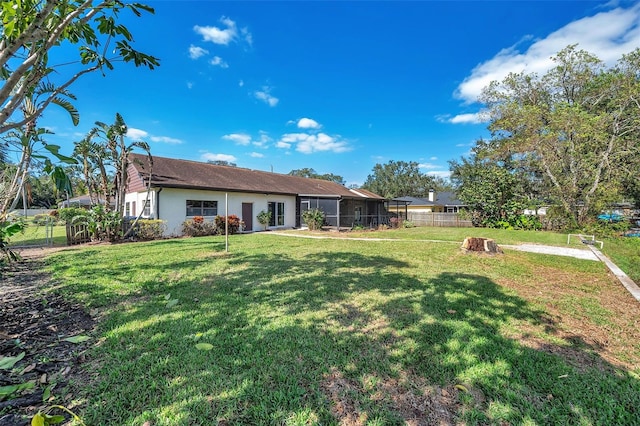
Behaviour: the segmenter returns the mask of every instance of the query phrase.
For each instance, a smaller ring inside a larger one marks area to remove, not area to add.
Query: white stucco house
[[[256,217],[263,210],[272,212],[269,229],[294,228],[302,226],[301,213],[306,210],[316,208],[325,212],[326,222],[329,226],[349,227],[357,224],[374,225],[383,221],[386,214],[385,199],[378,195],[362,189],[349,189],[337,183],[329,181],[192,161],[159,157],[153,157],[152,168],[146,155],[130,154],[127,190],[125,198],[125,216],[137,216],[143,208],[142,217],[164,220],[167,224],[166,235],[181,235],[183,221],[201,215],[207,220],[213,220],[216,215],[237,215],[245,223],[245,232],[263,230]],[[149,202],[145,204],[149,180],[150,184]]]

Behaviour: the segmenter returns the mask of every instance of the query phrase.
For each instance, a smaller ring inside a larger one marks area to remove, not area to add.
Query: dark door
[[[242,203],[242,219],[245,225],[245,231],[252,231],[253,225],[252,227],[253,215],[253,204],[251,203]]]

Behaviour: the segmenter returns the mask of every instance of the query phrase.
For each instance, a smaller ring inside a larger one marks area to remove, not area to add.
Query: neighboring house
[[[86,208],[90,208],[92,203],[89,195],[82,195],[80,196],[73,197],[59,203],[59,208],[73,207]],[[104,204],[107,202],[102,198],[98,200],[98,204]],[[113,207],[115,207],[115,204],[112,200],[110,204]]]
[[[389,202],[389,211],[407,217],[412,213],[434,213],[438,212],[449,213],[457,213],[462,209],[466,207],[457,197],[453,192],[437,192],[430,190],[428,198],[404,197],[395,198]]]
[[[272,213],[269,229],[302,227],[301,213],[306,210],[317,208],[325,212],[327,226],[351,227],[356,224],[375,225],[382,223],[387,213],[384,207],[385,199],[366,190],[349,189],[335,182],[191,161],[158,157],[153,157],[149,202],[145,204],[149,174],[149,164],[146,155],[131,154],[128,172],[128,186],[125,201],[125,216],[135,216],[143,209],[143,217],[160,219],[167,222],[167,235],[180,235],[183,221],[200,215],[211,221],[216,215],[237,215],[245,223],[245,231],[263,230],[257,219],[258,213],[264,210]]]

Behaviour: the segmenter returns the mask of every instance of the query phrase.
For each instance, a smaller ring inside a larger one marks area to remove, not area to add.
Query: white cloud
[[[244,82],[243,80],[239,80],[239,84],[238,82],[239,87],[243,87],[244,86]]]
[[[484,123],[489,121],[487,116],[481,112],[473,113],[459,114],[450,118],[446,119],[447,122],[454,124],[477,124]]]
[[[252,46],[253,42],[252,34],[250,33],[246,27],[241,29],[241,34],[244,40],[251,46]]]
[[[126,135],[128,137],[132,139],[140,139],[148,137],[149,133],[145,131],[140,129],[132,128],[128,128]]]
[[[211,65],[218,66],[222,68],[228,68],[229,66],[222,58],[218,56],[214,56],[209,62]]]
[[[297,123],[297,127],[301,129],[317,129],[322,128],[320,124],[314,120],[309,118],[301,118]]]
[[[254,146],[261,147],[266,147],[268,143],[272,141],[272,138],[268,136],[268,133],[264,131],[260,131],[260,139],[252,142]]]
[[[235,156],[226,154],[225,154],[203,153],[200,158],[206,161],[217,161],[236,162],[237,160]]]
[[[316,152],[330,152],[339,153],[351,150],[346,141],[341,140],[337,137],[331,136],[324,133],[313,134],[303,133],[291,133],[289,134],[284,134],[275,146],[282,148],[289,148],[295,144],[296,146],[296,151],[306,154],[310,154]]]
[[[172,144],[182,144],[183,142],[182,140],[170,137],[164,136],[152,136],[151,135],[150,140],[154,142]]]
[[[417,165],[419,166],[417,167],[424,169],[432,170],[440,168],[441,166],[435,164],[429,163],[421,163]]]
[[[140,129],[134,128],[128,128],[126,135],[128,138],[136,140],[148,139],[153,142],[159,143],[176,144],[182,144],[183,142],[182,140],[166,136],[157,136],[151,135],[146,131]]]
[[[194,60],[199,58],[209,53],[206,49],[197,46],[191,45],[189,48],[189,57]]]
[[[192,82],[188,81],[187,82],[187,87],[188,89],[192,89],[194,85]]]
[[[247,134],[241,133],[236,133],[232,134],[229,134],[222,136],[222,139],[228,140],[233,142],[239,145],[249,145],[251,141],[251,136]]]
[[[483,88],[493,81],[501,81],[510,72],[544,73],[554,65],[550,58],[568,45],[578,43],[578,47],[596,55],[607,64],[611,65],[624,54],[630,52],[640,45],[640,3],[626,9],[620,7],[576,20],[541,39],[534,41],[523,53],[514,46],[502,50],[492,58],[476,66],[471,73],[458,87],[455,96],[469,103],[476,102]]]
[[[475,146],[475,142],[470,142],[468,143],[461,143],[454,145],[457,147],[468,147]]]
[[[204,41],[207,41],[222,45],[228,45],[230,42],[235,40],[238,36],[236,23],[229,18],[223,17],[219,20],[226,28],[222,29],[214,26],[199,26],[197,25],[193,28],[195,32],[202,36]]]
[[[255,98],[262,101],[266,103],[271,107],[275,107],[278,103],[279,99],[275,97],[270,94],[271,88],[267,86],[264,86],[261,91],[258,91],[254,92],[254,94]]]
[[[451,172],[447,170],[441,170],[439,171],[429,171],[425,173],[428,175],[430,175],[435,177],[439,177],[445,179],[446,179],[450,178],[451,174]]]
[[[255,152],[251,152],[249,155],[254,158],[263,158],[264,156],[263,154]]]

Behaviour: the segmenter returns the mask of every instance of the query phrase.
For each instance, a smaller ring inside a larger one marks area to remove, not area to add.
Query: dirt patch
[[[46,289],[51,287],[50,277],[44,271],[43,256],[56,249],[29,249],[20,251],[23,261],[10,264],[0,270],[0,357],[18,356],[24,352],[24,357],[10,369],[0,370],[0,387],[28,383],[34,384],[30,389],[15,393],[0,400],[0,425],[19,426],[29,424],[29,418],[48,403],[45,391],[55,397],[55,404],[64,404],[64,388],[79,370],[78,365],[85,361],[84,349],[91,343],[74,343],[63,340],[69,337],[87,335],[93,330],[95,323],[92,317],[79,305],[71,302],[60,294]]]
[[[531,302],[542,304],[548,315],[547,321],[535,326],[523,324],[519,326],[520,332],[508,337],[516,339],[523,345],[559,355],[579,370],[584,370],[594,367],[609,370],[613,367],[636,371],[640,366],[640,361],[635,346],[640,339],[640,329],[637,322],[640,317],[640,305],[612,275],[595,274],[575,272],[565,273],[553,267],[534,265],[533,270],[536,277],[535,285],[509,280],[500,280],[500,284],[516,291],[520,296]],[[566,343],[560,345],[551,345],[538,337],[543,332],[549,333]],[[592,299],[593,303],[584,303]]]
[[[326,376],[319,386],[330,401],[332,414],[341,426],[360,426],[368,423],[368,412],[362,408],[362,401],[366,400],[377,405],[385,405],[403,419],[405,424],[411,426],[436,425],[440,426],[456,424],[456,414],[459,410],[458,401],[458,389],[454,386],[443,388],[428,385],[422,378],[405,373],[398,378],[373,378],[363,386],[356,381],[345,378],[341,372],[334,368]]]

